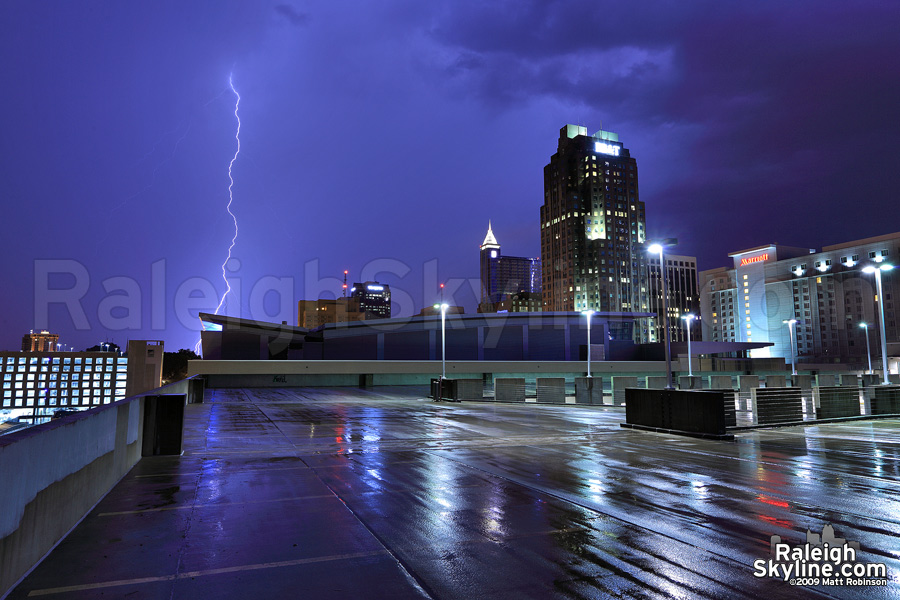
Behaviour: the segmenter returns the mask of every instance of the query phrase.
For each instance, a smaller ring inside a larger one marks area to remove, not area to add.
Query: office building
[[[497,312],[499,304],[510,299],[514,295],[521,299],[540,297],[542,285],[541,259],[537,258],[528,258],[502,255],[500,245],[493,234],[490,222],[488,230],[480,249],[481,300],[477,312]],[[527,305],[541,310],[539,305],[535,307],[533,303],[519,301],[516,305],[523,306]]]
[[[669,312],[668,323],[671,341],[680,342],[687,340],[687,332],[686,323],[681,317],[686,314],[693,314],[697,318],[691,322],[691,338],[698,342],[700,338],[700,319],[697,262],[695,257],[664,254],[666,265],[666,282],[668,289],[667,303]],[[659,316],[651,320],[649,342],[663,341],[662,328],[664,309],[662,290],[662,281],[659,265],[659,256],[651,254],[646,257],[648,272],[648,311],[655,313]]]
[[[366,315],[360,308],[359,298],[344,297],[336,299],[320,299],[312,301],[302,300],[298,302],[298,326],[307,329],[313,329],[325,324],[336,323],[341,323],[364,320]]]
[[[37,332],[32,331],[22,337],[22,352],[54,352],[58,350],[58,345],[59,335],[51,333],[45,330]]]
[[[824,247],[821,251],[770,244],[730,253],[734,265],[700,272],[701,295],[702,338],[709,341],[772,342],[775,346],[755,350],[751,356],[785,357],[790,362],[792,354],[791,327],[785,322],[793,319],[794,349],[798,365],[844,363],[855,369],[867,368],[867,351],[865,333],[859,323],[868,323],[873,363],[880,364],[880,334],[875,275],[863,273],[865,266],[889,264],[900,256],[900,232]],[[900,272],[883,270],[884,308],[888,355],[896,357],[900,336],[894,304],[900,293]]]
[[[63,409],[84,410],[112,402],[159,387],[161,383],[163,355],[163,343],[158,341],[143,341],[131,340],[128,344],[128,357],[115,352],[68,352],[46,351],[0,352],[0,374],[3,380],[2,399],[0,406],[0,420],[16,419],[36,424],[49,420],[56,411]]]
[[[542,312],[542,298],[540,293],[523,292],[508,295],[498,302],[493,304],[493,312],[503,313],[522,312]]]
[[[558,149],[544,169],[544,203],[540,210],[543,305],[545,311],[582,311],[588,309],[606,312],[642,312],[648,310],[644,204],[639,200],[637,163],[615,133],[601,130],[590,136],[583,126],[567,125],[560,130]],[[649,324],[643,320],[635,333],[637,342],[649,339]]]
[[[351,298],[358,300],[359,310],[364,313],[364,319],[370,319],[391,318],[391,297],[390,286],[373,281],[361,283],[355,283],[351,289]]]

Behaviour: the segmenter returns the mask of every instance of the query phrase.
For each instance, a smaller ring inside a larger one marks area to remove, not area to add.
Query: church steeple
[[[499,249],[500,246],[495,237],[492,231],[491,223],[489,219],[489,225],[487,233],[481,246],[480,245],[480,250],[491,249]]]

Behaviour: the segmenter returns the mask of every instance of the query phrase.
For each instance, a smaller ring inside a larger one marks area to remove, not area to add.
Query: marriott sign
[[[751,264],[760,262],[764,262],[768,260],[769,254],[765,253],[760,255],[749,257],[742,258],[740,262],[740,266],[745,266]]]

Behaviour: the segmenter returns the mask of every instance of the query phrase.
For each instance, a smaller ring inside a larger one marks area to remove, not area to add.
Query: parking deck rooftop
[[[8,597],[13,598],[455,598],[639,597],[644,598],[890,598],[900,596],[900,420],[879,420],[740,432],[732,443],[622,429],[623,408],[590,406],[480,403],[436,403],[424,398],[425,389],[257,388],[207,391],[205,404],[187,405],[183,456],[144,458]],[[769,557],[770,535],[798,545],[829,523],[837,536],[861,543],[860,561],[887,563],[888,586],[865,588],[838,586],[798,588],[776,579],[754,577],[753,561]]]

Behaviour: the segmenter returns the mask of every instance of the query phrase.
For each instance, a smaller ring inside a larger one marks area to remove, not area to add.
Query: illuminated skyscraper
[[[359,303],[359,310],[365,313],[365,319],[391,318],[391,297],[390,286],[374,281],[369,281],[364,283],[354,283],[351,292],[351,298],[357,299]]]
[[[590,136],[583,126],[567,125],[560,130],[558,149],[544,169],[544,203],[541,209],[541,255],[543,267],[543,308],[548,311],[584,311],[640,312],[648,310],[644,203],[639,200],[637,164],[615,133],[601,130]],[[633,335],[638,342],[649,339],[648,324]]]
[[[509,300],[515,296],[518,301],[515,305],[527,308],[532,304],[528,301],[532,298],[538,299],[541,292],[542,283],[541,259],[501,255],[500,245],[495,238],[490,223],[488,231],[480,248],[481,301],[478,312],[496,312],[500,303]],[[540,307],[535,311],[540,313]]]

